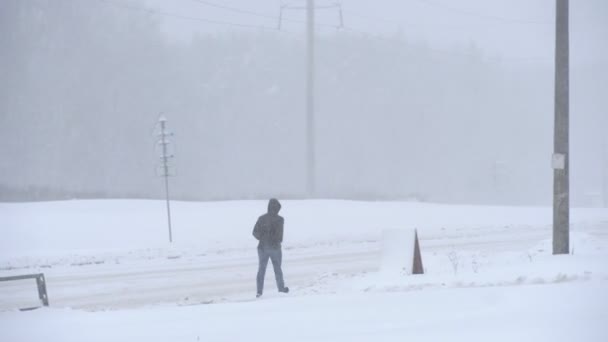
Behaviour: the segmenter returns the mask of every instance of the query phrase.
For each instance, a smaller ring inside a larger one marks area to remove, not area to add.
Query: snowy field
[[[250,234],[257,217],[267,209],[264,201],[207,202],[173,202],[173,244],[169,245],[163,201],[139,200],[90,200],[53,202],[0,204],[0,277],[43,272],[46,277],[51,307],[23,312],[16,308],[38,305],[35,281],[0,282],[0,341],[373,341],[608,341],[608,209],[575,208],[571,213],[571,255],[551,256],[551,208],[467,206],[396,202],[310,201],[282,201],[285,220],[284,269],[286,282],[292,291],[287,295],[276,293],[271,266],[267,273],[265,297],[255,301],[256,242]],[[418,229],[425,272],[424,276],[387,275],[380,272],[383,229]]]

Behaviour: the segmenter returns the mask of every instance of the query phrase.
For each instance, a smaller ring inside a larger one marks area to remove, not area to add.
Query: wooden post
[[[553,254],[569,254],[569,213],[570,209],[569,198],[569,85],[569,43],[568,0],[556,0],[556,35],[555,58],[555,106],[554,143],[554,185],[553,208]]]

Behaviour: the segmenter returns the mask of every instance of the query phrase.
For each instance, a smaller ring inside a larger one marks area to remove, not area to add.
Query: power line
[[[346,25],[343,29],[346,31],[352,32],[364,36],[369,37],[376,40],[388,42],[395,43],[395,39],[388,38],[383,36],[372,34],[347,26]],[[465,57],[473,57],[474,55],[463,53],[456,53],[449,51],[434,48],[426,46],[426,49],[431,52],[441,54],[451,55],[455,55]]]
[[[277,20],[277,16],[270,15],[262,13],[252,11],[240,8],[225,5],[207,1],[203,0],[191,0],[191,1],[211,7],[222,9],[238,13],[246,14],[268,19]]]
[[[221,21],[199,17],[190,16],[154,9],[147,8],[120,3],[114,1],[106,0],[97,0],[99,1],[119,8],[146,13],[168,17],[171,17],[177,19],[192,21],[201,22],[209,24],[230,26],[243,28],[272,31],[284,33],[289,33],[285,31],[279,31],[275,28],[261,25],[260,26],[245,24],[231,22]]]
[[[341,5],[339,3],[323,6],[311,5],[313,11],[320,9],[339,9],[339,19],[340,23],[337,25],[313,22],[312,24],[315,29],[324,27],[329,28],[336,29],[340,29],[343,25],[343,19]],[[304,10],[308,12],[309,6],[297,6],[286,4],[281,4],[280,7],[278,22],[278,28],[281,29],[283,21],[310,24],[308,20],[305,22],[288,19],[283,18],[283,12],[287,10]]]
[[[271,19],[279,22],[279,29],[281,21],[300,24],[305,24],[305,21],[286,18],[282,18],[282,11],[290,9],[297,9],[296,8],[289,6],[284,5],[280,7],[280,12],[279,16],[258,12],[253,11],[237,7],[220,4],[204,0],[189,0],[196,3],[207,6],[237,13],[249,15],[267,19]],[[314,26],[319,27],[323,27],[336,28],[336,26],[322,23],[318,23]],[[327,6],[321,8],[335,8],[337,5],[332,5],[331,7]],[[319,9],[318,5],[315,9]]]
[[[341,8],[341,4],[337,3],[332,3],[334,4],[324,5],[314,5],[314,10],[333,9],[337,8]],[[285,9],[302,10],[306,10],[308,6],[302,6],[285,4],[285,5],[280,6]]]
[[[435,27],[439,26],[443,28],[450,27],[454,28],[461,27],[463,25],[445,24],[432,24],[427,22],[423,23],[413,23],[402,20],[370,16],[348,9],[344,9],[343,12],[347,14],[351,17],[362,19],[362,20],[378,24],[388,24],[406,27],[427,27],[431,26]]]
[[[521,24],[551,25],[551,23],[547,22],[530,21],[526,20],[502,17],[490,15],[486,15],[458,8],[447,6],[434,2],[421,0],[416,0],[428,6],[443,7],[444,10],[458,12],[458,14],[475,16],[496,21]],[[350,9],[343,9],[344,13],[348,13],[350,16],[372,22],[381,23],[397,24],[399,25],[406,24],[407,27],[412,25],[399,20],[367,15]]]
[[[375,40],[388,42],[393,44],[397,41],[395,39],[375,34],[371,34],[367,32],[360,30],[354,28],[349,26],[346,26],[342,28],[345,31],[355,33],[359,35],[364,37],[368,37]],[[486,56],[486,60],[491,60],[506,61],[514,63],[539,62],[549,62],[552,60],[549,58],[507,58],[501,57],[496,59],[494,58],[487,58]],[[457,56],[462,57],[480,57],[477,55],[457,52],[439,49],[428,46],[425,46],[426,50],[432,53],[436,54]]]
[[[357,17],[365,20],[377,22],[389,23],[393,23],[394,24],[398,22],[384,18],[380,18],[372,17],[365,15],[358,13],[360,12],[353,11],[349,9],[343,9],[344,13],[346,13],[354,17]]]
[[[201,22],[209,24],[230,26],[235,27],[251,29],[271,31],[281,33],[293,34],[293,32],[266,26],[260,26],[223,21],[185,15],[165,11],[161,10],[142,7],[121,3],[110,0],[96,0],[112,6],[123,9],[156,15],[170,17],[175,19]],[[314,23],[313,27],[329,27],[333,29],[341,29],[379,40],[394,42],[394,40],[389,38],[359,30],[353,28],[348,26],[341,26],[326,24],[320,24]],[[441,54],[447,54],[472,57],[474,55],[460,53],[456,53],[449,51],[427,47],[428,51]],[[521,62],[544,61],[548,61],[548,59],[512,59],[500,58],[505,60]],[[221,8],[242,11],[238,8],[214,4]],[[298,21],[281,18],[281,20],[293,22],[306,23],[302,21]],[[201,3],[212,3],[202,0],[191,0]],[[269,18],[272,16],[267,16],[263,14],[255,12],[249,14],[255,13]],[[242,10],[243,14],[250,11]],[[336,8],[334,6],[330,8]]]
[[[544,22],[504,17],[484,14],[468,10],[447,5],[433,1],[427,0],[415,0],[428,6],[439,7],[452,12],[463,15],[467,15],[487,19],[506,22],[522,24],[547,25],[553,25],[549,22]]]

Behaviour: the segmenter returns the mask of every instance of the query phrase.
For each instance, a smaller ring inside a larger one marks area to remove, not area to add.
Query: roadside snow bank
[[[154,342],[177,341],[262,341],[317,342],[398,341],[507,342],[572,341],[603,342],[608,340],[608,330],[606,326],[608,294],[605,283],[568,283],[537,286],[497,287],[457,289],[436,289],[402,293],[392,292],[326,295],[292,298],[288,297],[239,303],[182,307],[158,307],[92,313],[72,310],[44,309],[28,312],[0,312],[0,340],[15,342],[35,341],[88,342],[123,342],[141,341]]]
[[[484,287],[524,285],[596,280],[608,282],[608,239],[600,239],[584,233],[572,233],[570,244],[576,252],[569,255],[551,255],[551,239],[545,240],[526,251],[517,251],[493,253],[473,251],[447,250],[440,253],[423,253],[425,275],[388,274],[384,272],[373,272],[333,284],[333,291],[346,291],[350,290],[370,292],[419,290],[425,288]]]

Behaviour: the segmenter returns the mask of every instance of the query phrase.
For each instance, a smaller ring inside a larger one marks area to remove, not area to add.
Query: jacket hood
[[[277,215],[281,208],[281,204],[280,203],[277,199],[273,198],[269,200],[268,207],[268,212]]]

